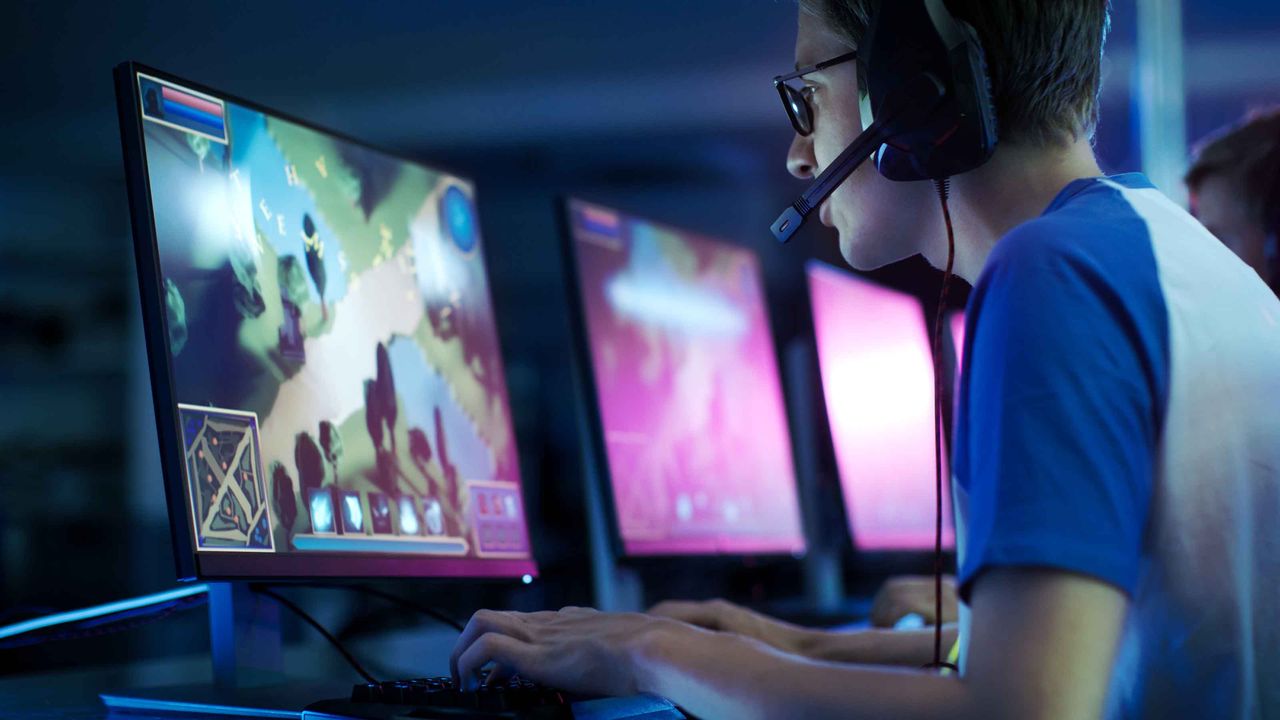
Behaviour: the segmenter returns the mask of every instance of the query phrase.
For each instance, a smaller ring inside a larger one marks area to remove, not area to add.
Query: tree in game
[[[307,432],[297,434],[295,446],[295,461],[299,478],[299,483],[305,497],[309,497],[309,491],[323,486],[325,478],[325,461],[320,449]]]
[[[341,435],[336,426],[328,420],[320,422],[319,430],[320,445],[326,460],[331,466],[336,481],[338,477],[338,463],[342,456],[344,448]]]
[[[309,214],[303,213],[303,231],[304,249],[307,268],[318,293],[323,316],[327,321],[327,306],[325,300],[326,272],[323,260],[324,252],[324,244],[318,234],[316,226]]]
[[[365,412],[366,426],[376,453],[380,454],[382,450],[382,442],[383,438],[381,404],[376,381],[372,379],[365,379],[364,384]]]
[[[294,493],[294,484],[283,464],[274,461],[271,466],[272,494],[278,517],[286,541],[292,537],[294,524],[297,516],[297,503]]]
[[[451,463],[448,453],[442,414],[438,405],[434,411],[434,418],[436,437],[436,447],[439,463],[443,471],[445,486],[445,493],[452,510],[456,512],[461,510],[460,503],[459,473],[457,467]]]
[[[376,381],[380,401],[382,418],[386,421],[390,438],[392,452],[396,452],[395,426],[398,415],[398,406],[394,379],[387,349],[384,343],[379,342],[376,349]]]
[[[409,430],[408,437],[410,457],[415,465],[423,476],[429,487],[431,479],[428,470],[429,464],[433,456],[432,448],[424,431],[420,428],[414,427]]]

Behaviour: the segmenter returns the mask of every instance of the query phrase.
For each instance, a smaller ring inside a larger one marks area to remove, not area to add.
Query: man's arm
[[[659,640],[646,649],[636,668],[639,689],[664,695],[700,717],[747,717],[918,718],[1098,718],[1102,711],[1126,602],[1124,595],[1111,586],[1083,576],[1051,570],[999,569],[987,572],[974,583],[973,631],[965,677],[945,677],[930,673],[794,659],[749,639],[721,634],[697,645]]]
[[[934,641],[934,629],[924,629],[899,631],[880,629],[871,629],[848,631],[807,630],[802,638],[798,653],[810,659],[840,663],[901,666],[917,668],[933,661]],[[958,627],[953,623],[942,628],[942,651],[944,659],[958,637]]]
[[[919,667],[933,660],[934,635],[932,630],[896,631],[873,629],[842,631],[806,628],[772,618],[723,600],[712,600],[703,602],[671,601],[660,603],[649,611],[653,615],[670,618],[711,630],[735,634],[757,640],[777,650],[817,660],[847,663],[897,665]],[[952,624],[943,627],[943,652],[947,652],[956,640],[957,627]]]
[[[453,659],[456,673],[463,679],[493,661],[503,674],[513,672],[542,683],[584,693],[650,692],[663,695],[702,718],[942,718],[1097,718],[1102,710],[1126,602],[1123,594],[1112,586],[1081,575],[1054,570],[994,568],[974,580],[972,629],[966,675],[962,678],[902,669],[822,662],[789,655],[739,635],[706,631],[666,619],[633,614],[611,615],[576,608],[556,613],[485,613],[476,615],[460,640]]]

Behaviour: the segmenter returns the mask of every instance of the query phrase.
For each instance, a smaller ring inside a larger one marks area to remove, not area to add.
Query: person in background
[[[1184,178],[1191,195],[1191,210],[1215,236],[1258,273],[1273,291],[1280,295],[1280,155],[1280,105],[1266,110],[1251,113],[1239,124],[1222,130],[1205,139],[1195,148],[1193,162]]]

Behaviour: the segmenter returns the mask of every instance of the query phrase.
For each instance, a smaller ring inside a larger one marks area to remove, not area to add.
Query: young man
[[[578,608],[542,613],[477,612],[454,650],[454,671],[466,679],[488,662],[544,683],[588,693],[656,692],[705,718],[950,718],[1253,717],[1280,714],[1280,567],[1280,412],[1280,305],[1254,273],[1140,176],[1101,177],[1089,141],[1096,118],[1100,55],[1107,24],[1107,0],[952,0],[947,7],[975,27],[987,54],[1002,142],[987,165],[951,180],[958,274],[973,284],[955,446],[956,502],[960,537],[961,675],[953,676],[881,664],[929,660],[917,634],[835,635],[797,630],[724,605],[668,606],[662,611],[694,622],[645,614],[605,614]],[[856,268],[871,268],[921,252],[936,267],[945,263],[946,238],[932,185],[890,183],[867,164],[835,191],[819,214],[837,232],[843,256]],[[809,179],[860,133],[858,63],[847,62],[804,76],[814,132],[794,140],[787,165],[796,176]],[[796,49],[797,67],[817,64],[855,49],[870,16],[870,0],[803,0]]]
[[[1259,274],[1276,293],[1280,294],[1280,151],[1280,107],[1252,114],[1240,124],[1214,135],[1202,143],[1186,176],[1186,183],[1191,193],[1193,211],[1209,230]]]

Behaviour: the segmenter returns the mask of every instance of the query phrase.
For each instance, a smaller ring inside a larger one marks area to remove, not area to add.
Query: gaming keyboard
[[[369,720],[390,720],[394,718],[410,718],[426,720],[433,718],[476,718],[482,720],[557,720],[574,718],[569,702],[562,693],[517,677],[504,682],[484,683],[475,691],[460,691],[453,679],[448,677],[437,677],[358,684],[354,686],[350,700],[328,700],[310,705],[304,713],[305,719],[342,718],[361,718]]]

